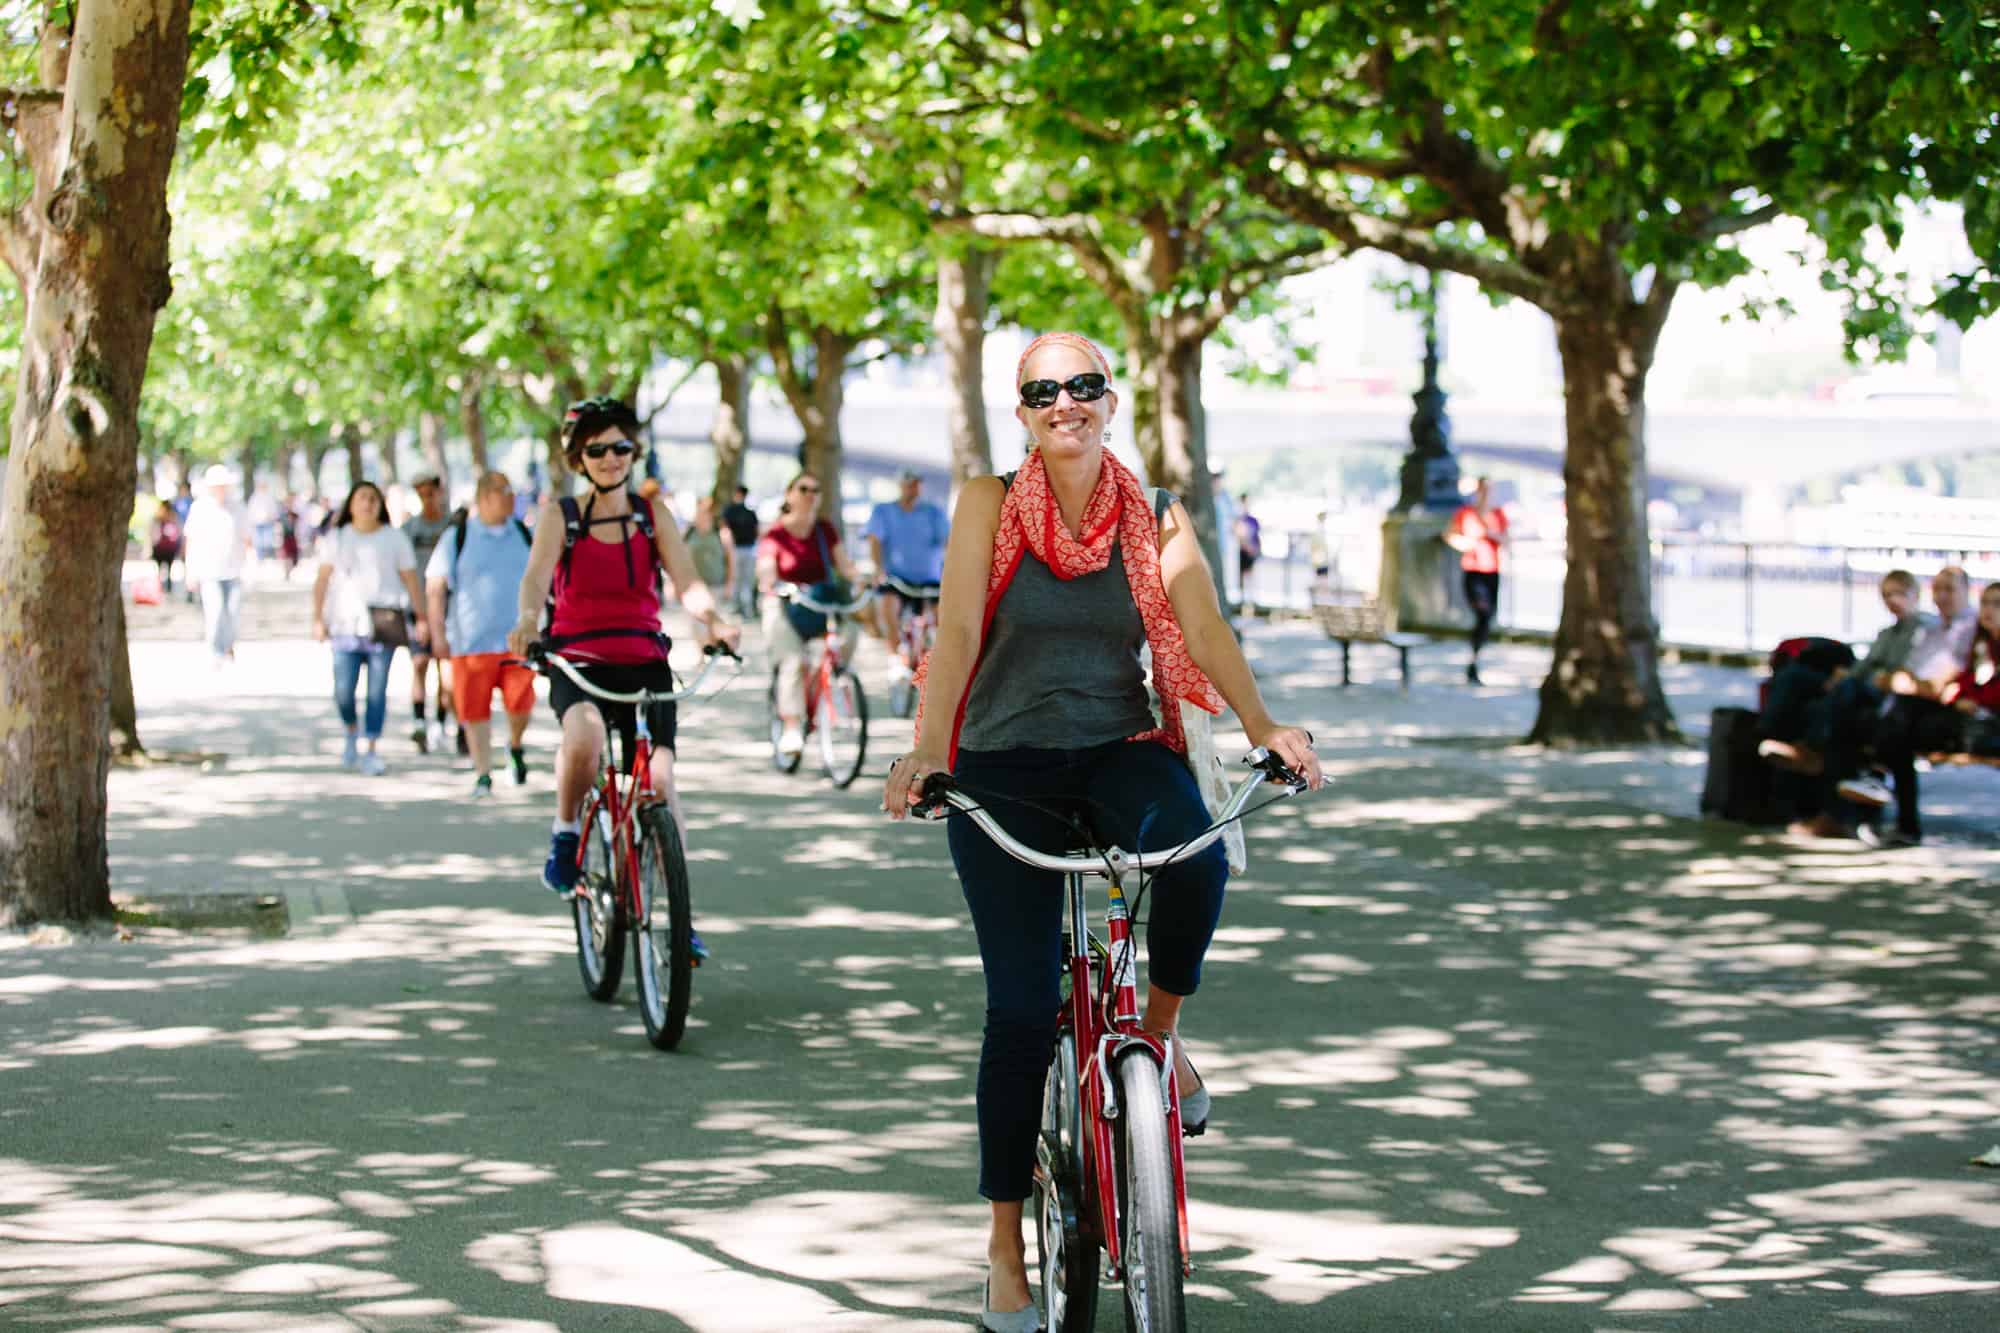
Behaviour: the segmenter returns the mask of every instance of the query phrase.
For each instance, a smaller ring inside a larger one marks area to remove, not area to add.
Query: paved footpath
[[[983,999],[977,961],[939,829],[881,821],[868,778],[844,793],[764,764],[761,673],[683,718],[698,920],[717,957],[697,975],[695,1021],[681,1053],[653,1054],[627,992],[607,1008],[580,993],[566,917],[535,882],[551,807],[545,762],[528,788],[473,806],[462,769],[416,756],[393,724],[383,779],[341,771],[324,648],[284,637],[246,642],[236,668],[211,672],[179,607],[134,622],[143,737],[153,748],[224,753],[210,769],[168,764],[113,775],[112,871],[122,896],[267,895],[292,907],[283,939],[230,929],[7,941],[0,950],[0,1326],[10,1329],[936,1330],[965,1328],[979,1295],[984,1208],[973,1195],[972,1082]],[[1208,1330],[1993,1328],[2000,1303],[2000,1175],[1967,1161],[2000,1141],[2000,1047],[1995,1036],[2000,773],[1937,774],[1931,843],[1902,853],[1790,841],[1693,818],[1703,759],[1695,747],[1554,756],[1521,747],[1547,654],[1515,646],[1490,653],[1487,689],[1465,688],[1460,646],[1422,651],[1406,697],[1387,658],[1356,650],[1366,683],[1339,690],[1337,651],[1300,626],[1254,629],[1253,657],[1282,710],[1319,732],[1334,788],[1259,819],[1188,1025],[1218,1103],[1210,1135],[1191,1144],[1192,1327]],[[1751,688],[1746,673],[1676,666],[1672,700],[1690,729]],[[301,592],[255,589],[257,632],[296,633]],[[908,724],[878,725],[869,772],[903,749]]]

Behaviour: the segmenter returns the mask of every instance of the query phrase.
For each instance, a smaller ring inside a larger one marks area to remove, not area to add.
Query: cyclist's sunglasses
[[[608,452],[620,458],[628,457],[636,452],[636,446],[629,442],[623,440],[614,442],[603,442],[587,444],[582,447],[582,452],[585,457],[595,460],[603,458]]]
[[[1074,402],[1091,402],[1102,398],[1109,388],[1107,377],[1100,373],[1086,372],[1062,381],[1051,379],[1038,379],[1025,382],[1018,387],[1022,403],[1031,408],[1044,408],[1054,404],[1060,393],[1066,390]]]

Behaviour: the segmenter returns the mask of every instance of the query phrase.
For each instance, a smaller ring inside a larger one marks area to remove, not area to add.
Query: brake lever
[[[946,794],[951,790],[951,776],[945,773],[934,772],[926,776],[919,790],[919,801],[911,806],[909,812],[912,817],[933,821],[941,819],[950,813],[951,806]]]

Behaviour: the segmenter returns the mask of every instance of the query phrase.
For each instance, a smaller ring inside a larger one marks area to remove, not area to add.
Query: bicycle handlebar
[[[941,594],[941,587],[937,585],[917,585],[908,583],[893,575],[884,574],[882,580],[905,597],[915,600],[937,600]]]
[[[607,690],[589,681],[578,669],[577,665],[560,653],[538,643],[530,647],[527,657],[520,663],[544,675],[550,674],[550,668],[560,669],[578,689],[588,695],[606,702],[645,705],[678,701],[693,695],[714,666],[717,658],[728,657],[741,666],[743,659],[722,643],[704,645],[702,663],[696,673],[678,689],[666,692],[647,690],[620,692]]]
[[[1111,877],[1132,870],[1153,871],[1205,849],[1221,837],[1227,825],[1245,813],[1255,789],[1267,783],[1285,788],[1282,798],[1307,790],[1307,782],[1270,751],[1261,745],[1244,756],[1243,762],[1254,771],[1240,783],[1210,828],[1200,836],[1169,849],[1139,853],[1116,847],[1051,854],[1030,847],[1009,835],[983,806],[960,790],[949,773],[932,773],[924,780],[919,801],[910,812],[917,817],[934,820],[944,817],[952,807],[966,815],[1000,847],[1021,862],[1037,869]]]
[[[811,610],[828,615],[850,615],[874,599],[876,590],[871,587],[863,589],[855,598],[845,604],[831,604],[821,603],[812,597],[806,587],[794,583],[780,582],[773,585],[773,594],[795,602]]]

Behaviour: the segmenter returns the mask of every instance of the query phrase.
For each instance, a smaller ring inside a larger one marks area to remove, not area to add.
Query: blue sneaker
[[[557,832],[552,835],[550,855],[545,865],[542,878],[544,886],[553,892],[565,896],[574,892],[580,875],[579,856],[580,834],[576,832]]]
[[[698,932],[690,929],[690,953],[693,960],[694,966],[698,967],[710,957],[710,953]]]

